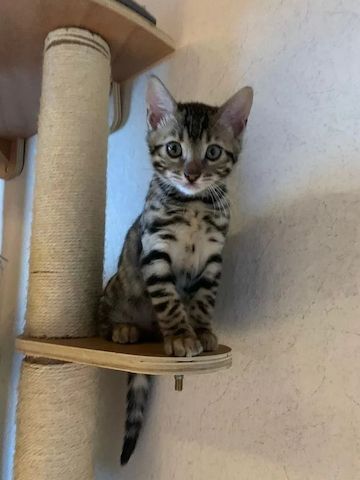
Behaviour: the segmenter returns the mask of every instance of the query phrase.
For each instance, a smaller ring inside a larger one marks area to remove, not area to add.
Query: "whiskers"
[[[183,177],[182,175],[177,173],[173,172],[171,175],[172,178],[179,181],[182,181]]]
[[[213,205],[214,211],[216,210],[221,211],[221,212],[224,216],[228,218],[230,215],[230,209],[231,209],[229,201],[223,190],[219,185],[215,184],[212,184],[208,186],[208,190],[213,201]]]
[[[160,188],[158,194],[158,198],[163,205],[168,204],[170,200],[172,204],[177,204],[178,208],[181,207],[185,213],[188,206],[188,202],[192,200],[200,200],[208,198],[210,201],[207,202],[210,208],[212,208],[214,212],[218,212],[226,218],[230,218],[231,207],[223,185],[211,182],[207,179],[203,178],[199,186],[201,190],[187,193],[182,191],[180,187],[181,185],[182,176],[175,172],[171,172],[171,176],[165,177],[161,175],[156,175],[157,181]]]
[[[167,181],[162,177],[158,175],[157,178],[161,187],[161,192],[160,199],[161,203],[167,203],[169,195],[171,195],[174,191],[174,187]]]

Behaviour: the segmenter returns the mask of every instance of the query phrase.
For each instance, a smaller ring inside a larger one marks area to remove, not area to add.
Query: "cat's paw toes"
[[[139,328],[135,325],[124,323],[119,323],[121,324],[114,325],[112,335],[112,341],[116,343],[124,344],[135,343],[139,341],[140,336],[140,332]]]
[[[203,349],[201,344],[199,340],[196,336],[188,334],[182,334],[180,335],[166,336],[164,339],[164,347],[166,355],[172,355],[180,357],[190,357],[198,355],[202,353]]]
[[[202,345],[203,349],[205,352],[216,351],[218,347],[218,340],[216,336],[212,331],[204,329],[205,330],[197,330],[197,335]]]

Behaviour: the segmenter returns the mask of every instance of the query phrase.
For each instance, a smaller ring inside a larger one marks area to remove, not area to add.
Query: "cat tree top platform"
[[[45,38],[49,32],[60,27],[81,27],[98,34],[106,40],[110,47],[112,58],[112,76],[115,81],[121,82],[141,72],[174,50],[172,40],[144,18],[114,0],[0,0],[0,139],[26,138],[37,132],[37,123],[41,85],[43,48]]]
[[[197,374],[214,372],[231,367],[232,362],[231,349],[221,344],[216,352],[206,353],[191,358],[183,357],[170,357],[165,355],[163,351],[163,345],[159,343],[150,343],[127,345],[121,345],[110,342],[97,337],[89,338],[65,339],[41,339],[22,336],[16,339],[16,349],[29,356],[51,359],[128,372],[157,375],[174,375]]]

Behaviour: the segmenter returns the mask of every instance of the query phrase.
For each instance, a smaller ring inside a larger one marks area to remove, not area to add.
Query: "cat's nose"
[[[192,173],[184,172],[184,175],[187,180],[191,183],[193,183],[200,177],[201,173]]]

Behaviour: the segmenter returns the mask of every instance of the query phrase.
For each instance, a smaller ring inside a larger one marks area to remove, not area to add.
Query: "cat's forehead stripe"
[[[178,108],[180,112],[184,114],[183,121],[183,126],[187,131],[189,136],[192,140],[196,140],[202,138],[203,133],[208,131],[210,116],[216,112],[217,108],[204,105],[200,103],[186,103],[184,104],[178,104]]]

